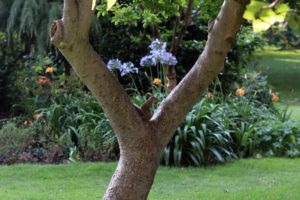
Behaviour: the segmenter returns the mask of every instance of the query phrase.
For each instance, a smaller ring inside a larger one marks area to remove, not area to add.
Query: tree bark
[[[89,43],[88,34],[94,9],[93,0],[65,0],[64,3],[63,19],[54,22],[51,28],[51,43],[59,49],[72,66],[82,80],[99,102],[103,108],[117,136],[120,147],[120,159],[115,173],[112,178],[104,197],[105,200],[141,200],[146,199],[151,188],[159,163],[161,153],[173,135],[176,129],[207,87],[222,69],[224,59],[231,45],[235,40],[235,36],[241,24],[243,13],[248,0],[225,0],[220,12],[213,25],[210,31],[206,47],[192,69],[161,104],[157,111],[150,120],[144,117],[131,102],[125,91],[107,68],[102,60],[93,49]]]
[[[162,148],[158,148],[154,145],[148,146],[146,147],[144,142],[142,142],[140,147],[137,151],[124,153],[121,157],[119,161],[118,166],[113,176],[109,185],[106,193],[104,197],[105,200],[143,200],[147,199],[147,197],[153,183],[156,172],[159,165],[160,157]]]

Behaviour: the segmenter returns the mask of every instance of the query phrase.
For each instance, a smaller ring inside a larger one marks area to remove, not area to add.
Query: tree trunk
[[[154,126],[150,125],[150,127],[148,127],[144,130],[139,130],[142,132],[146,131],[145,137],[137,137],[134,143],[126,143],[123,141],[118,141],[121,142],[120,149],[120,159],[116,170],[112,178],[104,197],[105,200],[143,200],[147,199],[147,197],[153,183],[156,172],[159,165],[161,155],[164,145],[159,143],[161,133],[157,133]],[[139,135],[139,133],[133,133],[133,135]]]
[[[141,153],[138,155],[134,153],[128,153],[132,155],[121,156],[119,161],[118,166],[112,178],[104,197],[105,200],[143,200],[147,199],[147,197],[153,183],[156,172],[159,165],[160,153],[155,151],[155,147],[153,152]]]

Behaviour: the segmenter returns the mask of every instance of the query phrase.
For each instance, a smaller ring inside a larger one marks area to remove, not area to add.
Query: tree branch
[[[202,8],[202,5],[204,4],[200,4],[192,16],[192,19],[197,17],[199,14]]]
[[[235,36],[239,29],[242,22],[242,17],[248,0],[225,0],[218,16],[215,20],[212,28],[209,34],[206,46],[203,52],[191,70],[161,104],[157,111],[154,115],[151,120],[155,125],[157,131],[165,134],[160,136],[162,145],[166,145],[174,133],[177,127],[182,121],[188,112],[192,109],[193,105],[197,102],[204,91],[222,69],[224,60],[231,46],[235,41]]]
[[[180,45],[186,33],[187,29],[191,22],[192,17],[192,13],[193,9],[194,0],[189,0],[187,9],[184,17],[184,21],[183,26],[180,33],[179,32],[178,41],[177,39],[175,47],[176,48],[172,49],[172,53],[175,55],[177,55],[177,52]]]
[[[256,17],[259,18],[259,17],[262,13],[264,10],[270,9],[275,10],[276,6],[284,0],[274,0],[272,3],[266,6],[261,7],[259,11],[256,13]]]
[[[275,0],[268,6],[266,7],[271,8],[272,8],[272,9],[276,7],[277,5],[283,1],[284,0]]]
[[[51,43],[57,47],[72,66],[79,76],[82,81],[86,85],[102,106],[114,130],[118,137],[119,143],[121,147],[126,146],[129,140],[134,144],[134,140],[138,140],[142,138],[146,131],[135,131],[138,130],[144,130],[147,125],[131,102],[128,96],[118,81],[114,77],[100,57],[90,45],[88,35],[93,14],[93,0],[65,0],[64,6],[63,19],[54,22],[51,28]]]
[[[171,51],[176,57],[178,50],[184,37],[186,33],[187,29],[191,22],[194,0],[189,0],[187,9],[186,10],[184,17],[183,26],[178,36],[177,35],[177,29],[180,21],[179,17],[176,18],[176,22],[175,24],[172,42]],[[176,71],[175,66],[167,66],[167,75],[166,73],[167,81],[167,86],[168,92],[169,92],[175,88],[177,84],[176,73]]]

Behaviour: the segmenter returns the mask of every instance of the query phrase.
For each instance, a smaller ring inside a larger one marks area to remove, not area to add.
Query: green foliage
[[[252,32],[251,27],[246,26],[242,26],[240,31],[237,37],[237,42],[230,51],[225,59],[224,68],[223,72],[219,76],[219,78],[222,83],[222,91],[225,93],[229,93],[239,85],[244,82],[244,75],[247,71],[248,66],[253,56],[253,54],[257,49],[262,48],[265,44],[265,42],[261,36]]]
[[[183,125],[179,127],[171,142],[164,151],[162,162],[167,165],[208,165],[214,163],[225,162],[232,159],[257,155],[274,156],[286,156],[295,157],[299,155],[299,132],[297,127],[289,121],[287,115],[281,115],[272,107],[272,95],[265,78],[256,73],[248,73],[241,78],[241,84],[235,86],[229,95],[218,92],[222,87],[220,82],[216,81],[213,87],[213,95],[200,101],[188,115]],[[53,64],[50,58],[42,58],[40,62],[36,62],[25,80],[30,80],[26,82],[21,80],[19,85],[28,90],[27,93],[34,91],[29,98],[31,103],[27,103],[34,107],[26,111],[25,125],[33,131],[37,137],[34,147],[27,151],[32,157],[49,162],[58,162],[67,158],[70,147],[71,158],[85,160],[104,160],[117,159],[119,154],[117,140],[99,104],[83,87],[79,80],[72,76],[67,78],[62,75],[59,66]],[[163,82],[156,84],[152,83],[153,76],[148,77],[152,90],[152,94],[161,102],[166,95]],[[139,106],[145,102],[149,95],[136,94],[137,88],[131,89],[133,103]],[[244,90],[246,94],[233,94],[236,88]],[[159,68],[157,76],[163,79],[163,70]],[[38,81],[40,76],[46,76],[46,83]],[[153,105],[153,110],[157,109],[158,104]],[[256,41],[255,37],[248,36]],[[241,44],[246,46],[248,42]]]
[[[261,71],[263,75],[268,76],[268,80],[269,84],[275,88],[273,90],[279,93],[283,103],[290,105],[299,105],[300,101],[298,93],[300,92],[300,81],[298,78],[300,75],[300,63],[299,56],[300,50],[281,50],[277,48],[273,47],[265,47],[264,51],[257,51],[255,55],[257,59],[252,63],[256,66],[257,70]],[[292,107],[296,110],[298,108]],[[296,118],[298,121],[300,118]]]
[[[165,148],[162,160],[164,164],[169,165],[173,164],[177,166],[184,165],[195,165],[197,166],[211,163],[216,161],[223,162],[227,159],[236,158],[236,156],[230,146],[233,141],[230,135],[230,130],[226,130],[223,124],[219,124],[217,115],[215,119],[211,115],[217,111],[220,116],[221,112],[218,112],[221,106],[210,104],[204,99],[194,107],[193,111],[188,114],[185,121],[182,126],[178,128],[175,135],[167,147]]]
[[[139,17],[132,7],[126,5],[119,8],[120,9],[115,10],[114,15],[114,17],[112,17],[112,23],[114,23],[116,25],[124,25],[133,26],[137,26],[139,18]]]
[[[60,0],[53,1],[43,0],[30,0],[26,1],[20,0],[14,0],[10,9],[10,13],[7,22],[7,32],[11,35],[16,32],[21,35],[26,35],[28,41],[26,42],[31,42],[35,41],[38,50],[41,51],[46,49],[49,47],[49,43],[48,34],[50,26],[52,22],[60,17],[62,12],[62,4]]]
[[[271,6],[267,3],[260,1],[252,0],[250,4],[248,5],[246,10],[244,14],[244,18],[252,22],[253,30],[255,32],[263,32],[267,31],[271,27],[276,27],[282,28],[284,25],[284,29],[288,28],[293,31],[293,34],[300,35],[300,28],[299,24],[300,20],[299,9],[299,3],[292,1],[284,1],[287,3],[280,3],[275,6]]]
[[[31,51],[39,52],[40,54],[44,54],[50,51],[50,46],[49,33],[50,27],[54,20],[61,18],[63,6],[63,0],[30,0],[26,1],[20,0],[14,0],[9,2],[4,1],[6,5],[3,9],[1,6],[0,13],[1,24],[0,31],[6,31],[10,37],[9,38],[10,43],[15,39],[11,36],[16,33],[20,36],[23,44],[27,47],[28,53]],[[99,26],[98,22],[94,20],[93,23],[92,32],[91,30],[92,35],[99,34]]]
[[[297,12],[296,10],[289,12],[287,16],[287,20],[290,28],[296,33],[299,35],[300,35],[300,16]]]
[[[4,32],[0,32],[0,91],[1,95],[0,104],[0,113],[5,112],[3,113],[9,112],[11,106],[16,102],[15,100],[19,99],[17,95],[21,92],[18,88],[14,87],[16,80],[16,78],[22,70],[21,63],[25,61],[23,54],[23,48],[21,43],[19,39],[16,34],[13,35],[14,39],[14,43],[9,47],[7,47],[8,37]]]
[[[52,60],[48,57],[42,57],[34,58],[25,56],[25,58],[22,63],[17,63],[16,69],[12,72],[10,78],[13,80],[10,80],[8,87],[7,95],[10,101],[10,105],[13,105],[12,110],[15,115],[17,115],[25,113],[32,116],[35,110],[42,107],[48,106],[51,102],[50,103],[51,94],[51,90],[56,90],[52,87],[51,81],[56,79],[60,79],[59,84],[63,81],[63,77],[60,77],[61,71],[59,74],[59,66],[53,64]],[[56,70],[50,73],[46,73],[47,68]]]
[[[261,145],[262,151],[264,151],[266,156],[279,156],[298,157],[300,154],[299,150],[300,144],[300,140],[299,136],[300,136],[298,127],[290,121],[282,121],[278,120],[271,120],[265,121],[260,124],[263,128],[257,131],[258,141],[259,139],[259,145]]]
[[[299,133],[298,128],[274,109],[272,105],[272,92],[267,85],[266,78],[257,74],[245,75],[245,68],[249,62],[252,54],[256,48],[264,44],[260,36],[251,32],[250,27],[244,26],[238,36],[236,46],[229,54],[224,64],[224,70],[219,77],[223,85],[217,79],[210,89],[214,91],[213,97],[208,97],[198,103],[186,118],[184,124],[179,127],[174,137],[164,152],[162,162],[167,165],[207,165],[213,163],[223,162],[240,157],[249,157],[257,154],[295,157],[299,155]],[[48,57],[34,55],[29,57],[22,62],[16,64],[20,69],[9,72],[18,78],[14,81],[10,80],[8,95],[13,101],[16,114],[24,114],[24,122],[14,125],[34,132],[35,140],[33,147],[19,151],[28,153],[35,158],[52,162],[60,161],[65,158],[71,148],[70,154],[72,159],[92,160],[103,160],[116,159],[118,155],[117,139],[112,130],[106,117],[98,103],[74,77],[64,77],[63,68]],[[183,19],[188,0],[167,1],[134,0],[128,1],[110,2],[107,12],[107,5],[101,4],[96,7],[101,26],[96,27],[98,31],[106,30],[97,38],[92,38],[92,42],[99,44],[94,46],[106,60],[117,57],[124,61],[133,61],[137,66],[141,58],[146,54],[148,45],[153,38],[159,37],[169,42],[168,49],[172,47],[171,40],[181,32],[184,25]],[[34,0],[26,1],[14,0],[11,6],[11,12],[7,22],[7,31],[14,37],[16,32],[20,33],[21,37],[12,38],[12,42],[28,40],[27,45],[31,46],[31,42],[46,41],[47,31],[51,21],[61,13],[61,1],[38,1]],[[189,25],[182,43],[179,48],[177,57],[180,62],[177,69],[179,78],[190,68],[204,47],[207,34],[207,20],[215,17],[222,1],[217,1],[200,1],[195,3],[193,9],[193,23]],[[149,90],[161,102],[166,95],[163,65],[156,68],[141,68],[141,73],[147,76],[125,77],[120,80],[126,87],[132,97],[132,101],[137,105],[144,103],[149,96]],[[233,93],[238,88],[245,90],[246,95],[240,98]],[[267,20],[270,13],[263,11],[258,17]],[[258,6],[254,7],[252,14],[246,13],[249,19],[253,19],[253,12],[258,13]],[[152,82],[156,76],[162,82],[156,85]],[[5,59],[12,64],[13,53]],[[6,41],[5,36],[0,37],[0,41]],[[281,9],[285,11],[285,7],[278,7],[277,11]],[[200,16],[196,13],[202,7]],[[2,50],[2,57],[7,52]],[[140,88],[143,92],[136,94]],[[49,66],[52,71],[47,73]],[[158,103],[152,109],[157,109]],[[15,140],[24,143],[28,146],[26,142]]]
[[[267,31],[264,35],[267,39],[268,37],[268,43],[269,45],[273,45],[279,47],[283,50],[288,50],[299,49],[300,47],[300,41],[299,34],[297,35],[289,26],[287,27],[273,27]]]
[[[40,109],[36,111],[44,115],[44,119],[48,126],[51,130],[52,138],[67,137],[71,139],[73,143],[73,145],[77,147],[79,152],[79,157],[84,160],[99,160],[116,159],[118,155],[117,140],[101,108],[96,100],[88,93],[82,92],[76,96],[58,93],[58,98],[54,98],[51,105],[46,108]]]
[[[218,92],[222,86],[217,80],[212,87],[214,93],[212,97],[207,97],[194,107],[193,111],[188,115],[184,123],[177,131],[174,137],[164,152],[162,162],[167,165],[207,165],[213,163],[223,162],[240,157],[248,157],[256,154],[297,157],[299,149],[297,142],[297,127],[287,123],[288,119],[281,119],[272,106],[272,93],[267,85],[266,78],[254,73],[249,73],[241,77],[241,84],[235,84],[227,98],[226,93]],[[119,153],[117,140],[99,104],[83,87],[79,80],[72,76],[67,78],[63,76],[59,66],[53,64],[50,58],[42,57],[40,62],[34,62],[34,68],[30,68],[29,73],[26,77],[22,76],[18,85],[26,90],[30,100],[27,104],[33,107],[24,111],[27,115],[26,121],[33,120],[34,131],[39,136],[39,150],[34,149],[35,154],[47,155],[47,160],[56,162],[67,157],[68,151],[64,150],[71,148],[71,158],[76,159],[77,155],[82,160],[105,160],[116,159]],[[161,102],[166,95],[164,78],[162,66],[158,66],[157,73],[152,74],[152,68],[144,69],[149,71],[146,75],[153,95]],[[247,47],[251,43],[260,45],[260,38],[252,35],[249,29],[243,29],[238,45]],[[130,89],[133,103],[139,106],[145,102],[149,95],[137,94],[138,88]],[[246,91],[241,97],[235,96],[234,92],[237,88],[241,88]],[[265,144],[264,134],[272,136],[272,142]],[[286,129],[291,129],[291,136],[285,138],[283,134]],[[154,77],[159,77],[162,82],[156,84],[152,83]],[[269,124],[273,124],[270,130],[266,128],[267,124],[260,123],[267,120]],[[249,46],[247,51],[242,53],[247,57],[247,53],[255,50]],[[39,77],[46,77],[46,82],[40,82]],[[41,115],[37,118],[32,119],[33,114]],[[239,62],[247,63],[249,59],[245,59]],[[153,110],[157,109],[158,104],[153,105]],[[277,137],[273,136],[274,132],[278,132]],[[30,66],[32,62],[29,62],[25,65]],[[41,153],[42,148],[47,154]],[[263,143],[265,148],[260,148]]]
[[[10,8],[12,3],[14,2],[10,0],[1,0],[0,3],[0,20],[1,22],[0,27],[0,31],[4,31],[6,28],[7,24],[6,22],[9,15]]]
[[[15,100],[19,103],[14,105],[14,109],[19,111],[24,115],[19,123],[30,129],[34,134],[36,139],[32,148],[25,152],[29,160],[23,160],[18,157],[11,162],[22,161],[29,161],[60,162],[66,158],[70,147],[77,147],[79,154],[81,160],[101,160],[116,159],[118,156],[117,140],[101,108],[96,100],[84,88],[82,84],[75,75],[67,78],[66,79],[59,66],[53,65],[51,59],[47,58],[42,58],[40,62],[36,62],[34,67],[27,67],[30,62],[23,69],[14,84],[19,89]]]
[[[36,110],[34,116],[23,118],[23,121],[18,120],[19,125],[13,124],[11,126],[9,122],[0,129],[4,134],[1,140],[4,144],[1,143],[4,149],[9,149],[1,153],[3,158],[0,162],[8,163],[13,162],[35,162],[39,161],[48,162],[61,162],[66,159],[70,148],[77,148],[79,159],[92,161],[99,160],[106,160],[117,159],[118,155],[118,145],[117,140],[109,124],[109,122],[96,100],[89,93],[82,92],[76,96],[64,94],[58,92],[56,97],[52,97],[52,103],[45,108]],[[15,147],[20,147],[22,150],[14,149],[10,150],[7,146],[14,141]],[[31,137],[28,142],[17,139],[24,135]],[[16,152],[16,156],[8,161],[11,152]],[[16,130],[20,131],[7,138],[7,135]],[[24,153],[27,156],[25,160],[21,157]],[[7,129],[9,124],[9,128],[13,125],[13,130]],[[24,131],[27,134],[18,135]]]
[[[170,49],[174,46],[173,38],[179,35],[184,25],[185,12],[187,7],[188,1],[179,0],[171,3],[168,1],[120,1],[109,11],[106,10],[106,3],[97,5],[97,15],[105,32],[104,39],[100,41],[99,45],[101,54],[105,61],[114,58],[118,58],[123,61],[131,61],[138,67],[140,59],[146,54],[150,41],[159,38],[168,43],[167,48]],[[203,50],[207,37],[207,27],[208,21],[216,16],[223,1],[219,0],[217,1],[200,1],[194,2],[192,22],[188,26],[176,55],[178,62],[176,69],[179,81],[193,65]],[[240,82],[240,76],[246,66],[253,51],[263,44],[261,37],[257,34],[253,34],[249,27],[245,26],[239,36],[237,44],[226,59],[224,73],[219,77],[223,84],[223,91],[227,91],[233,88],[235,82]],[[120,80],[124,84],[130,82],[125,79]],[[143,90],[143,92],[148,93],[142,88],[138,88]],[[144,68],[140,69],[144,74]],[[144,84],[145,80],[140,81]]]
[[[162,21],[174,16],[179,16],[179,10],[186,7],[186,0],[178,0],[170,2],[171,1],[145,1],[135,0],[133,1],[123,1],[125,2],[120,1],[116,6],[112,7],[113,4],[115,4],[115,1],[108,1],[108,9],[105,8],[107,7],[103,4],[98,5],[96,9],[97,9],[98,13],[98,17],[108,15],[108,10],[113,13],[112,22],[113,24],[118,25],[133,26],[137,26],[139,21],[143,21],[143,27],[145,28],[151,25],[159,25]]]
[[[243,88],[247,91],[246,92],[245,96],[249,99],[253,101],[256,101],[258,105],[259,104],[272,108],[273,106],[272,98],[275,94],[277,97],[277,94],[273,92],[272,91],[267,81],[267,76],[263,76],[259,73],[253,72],[251,73],[247,73],[243,75],[242,80],[242,84],[238,86],[240,87],[238,88]],[[280,99],[276,100],[278,99],[275,100],[276,102]]]
[[[286,16],[289,11],[289,6],[286,4],[281,3],[277,5],[277,6],[273,8],[269,8],[268,5],[270,4],[259,1],[256,1],[252,0],[250,4],[248,5],[243,17],[248,20],[252,20],[253,30],[255,32],[260,32],[268,30],[275,22],[282,22],[284,21]]]
[[[289,119],[285,113],[281,114],[254,100],[244,96],[238,97],[229,97],[226,101],[220,102],[214,97],[207,97],[200,101],[187,116],[182,126],[178,128],[176,133],[171,141],[165,149],[162,158],[162,163],[168,165],[193,165],[197,166],[202,165],[207,165],[213,163],[224,162],[231,159],[251,157],[260,154],[267,156],[282,156],[295,157],[299,156],[300,140],[300,129]]]
[[[107,0],[107,10],[109,10],[116,4],[117,0]]]
[[[0,163],[9,163],[14,162],[20,158],[23,152],[24,153],[31,146],[34,140],[34,132],[32,128],[18,127],[16,123],[12,121],[9,121],[2,126],[0,130]]]
[[[3,125],[0,130],[1,144],[1,154],[0,163],[7,164],[11,164],[17,162],[45,162],[56,163],[62,160],[66,159],[66,155],[68,151],[67,147],[71,144],[69,139],[65,137],[51,137],[50,130],[42,119],[42,115],[41,117],[31,120],[22,120],[22,118],[5,120],[3,121]]]

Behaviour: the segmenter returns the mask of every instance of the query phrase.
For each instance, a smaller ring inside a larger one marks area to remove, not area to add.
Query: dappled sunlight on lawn
[[[299,59],[295,59],[289,58],[290,59],[284,58],[278,58],[274,59],[275,61],[286,62],[292,63],[296,63],[299,64],[295,66],[300,67],[300,56],[299,54]]]
[[[293,105],[294,112],[293,112],[292,116],[298,115],[294,113],[300,112],[297,108],[298,104],[300,107],[300,50],[280,50],[275,47],[266,47],[265,50],[260,50],[255,53],[256,59],[253,63],[253,67],[262,72],[263,74],[268,76],[269,83],[273,86],[273,90],[279,93],[280,98],[282,103],[286,105]]]

